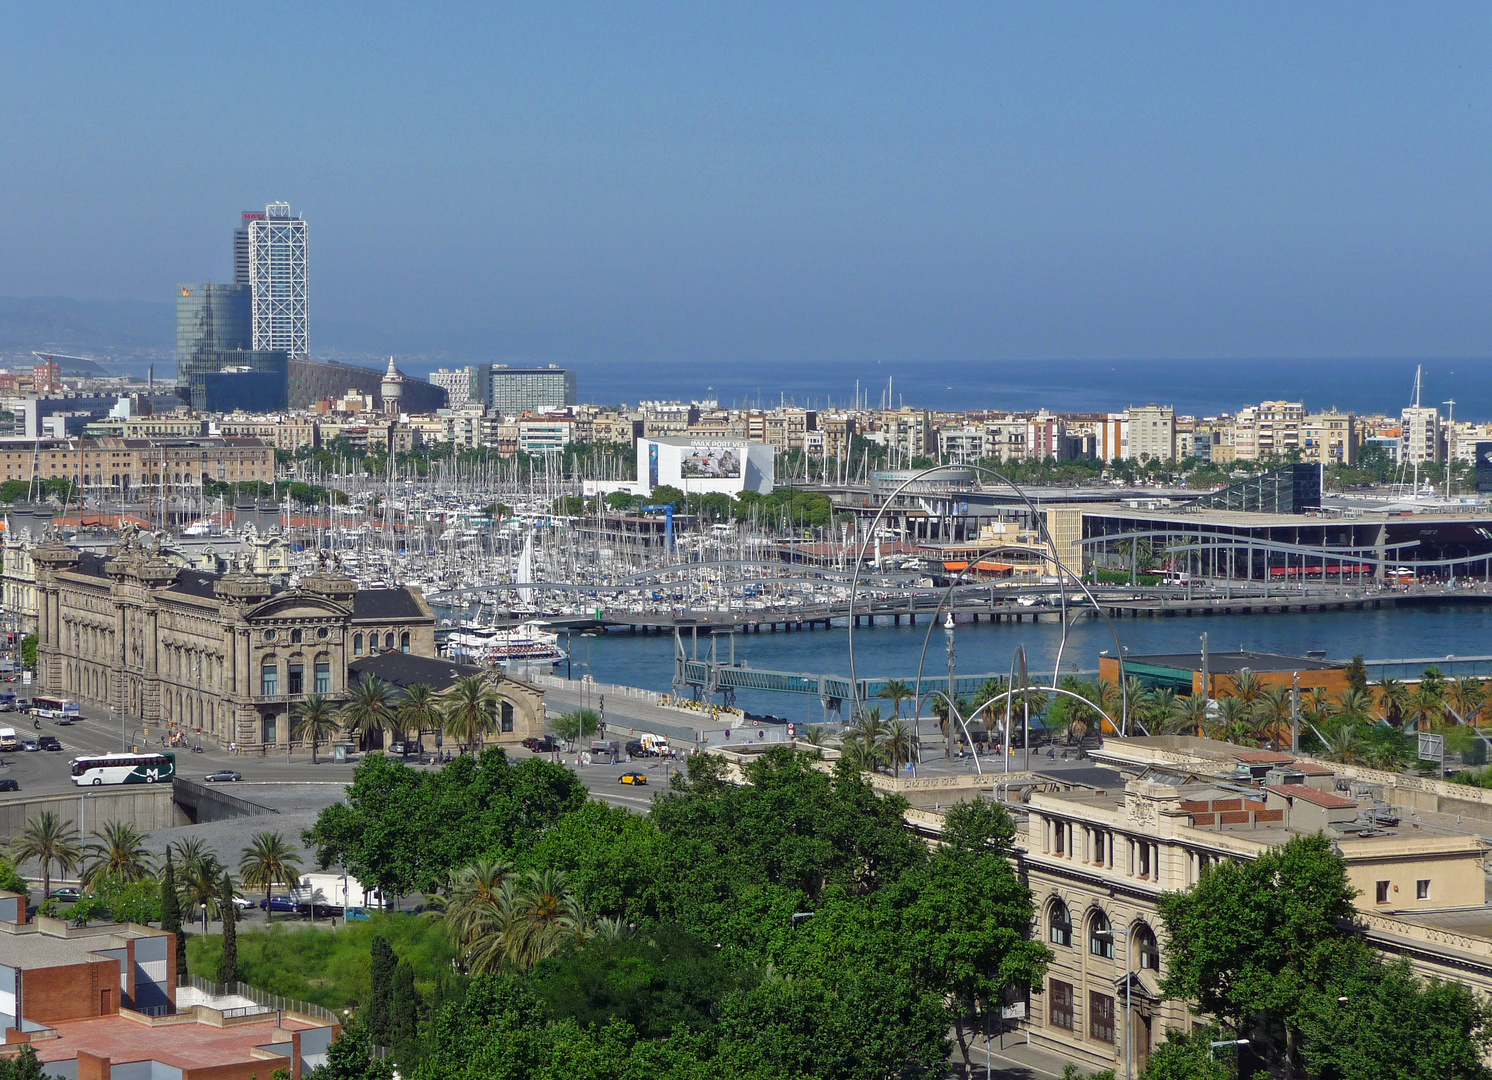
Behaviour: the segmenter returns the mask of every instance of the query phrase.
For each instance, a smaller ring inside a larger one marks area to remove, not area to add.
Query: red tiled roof
[[[1308,776],[1324,776],[1335,775],[1333,770],[1327,766],[1316,764],[1297,763],[1294,770]]]
[[[1268,785],[1267,790],[1292,799],[1297,798],[1327,809],[1337,809],[1356,808],[1358,804],[1353,800],[1330,793],[1317,791],[1304,785],[1293,784],[1291,785]]]
[[[1236,760],[1246,764],[1277,764],[1292,763],[1294,759],[1292,755],[1269,751],[1244,751],[1234,755]]]

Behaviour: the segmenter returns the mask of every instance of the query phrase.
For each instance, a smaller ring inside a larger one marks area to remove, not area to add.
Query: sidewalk
[[[989,1057],[982,1042],[970,1047],[970,1058],[973,1068],[968,1080],[980,1080],[988,1074],[992,1080],[1060,1080],[1069,1063],[1069,1059],[1026,1045],[1023,1034],[1012,1032],[1005,1036],[1005,1049],[1000,1048],[998,1039],[991,1039]],[[961,1068],[962,1060],[955,1040],[951,1057],[956,1069]],[[1089,1076],[1089,1070],[1079,1066],[1079,1076]]]

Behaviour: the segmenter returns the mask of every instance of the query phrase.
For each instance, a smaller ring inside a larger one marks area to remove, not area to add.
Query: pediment
[[[350,617],[350,608],[333,602],[323,597],[309,593],[292,592],[279,594],[250,609],[245,617],[251,622],[259,620],[308,618],[312,619],[333,617],[337,618]]]

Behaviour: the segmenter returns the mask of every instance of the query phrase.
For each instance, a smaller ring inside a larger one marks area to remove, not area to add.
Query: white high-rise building
[[[291,213],[289,203],[277,202],[266,206],[265,217],[245,221],[248,243],[248,269],[251,292],[253,349],[258,350],[284,350],[292,361],[307,359],[307,243],[305,222]]]
[[[1410,406],[1401,411],[1401,428],[1400,461],[1412,463],[1436,462],[1440,460],[1440,420],[1437,409],[1433,407]]]

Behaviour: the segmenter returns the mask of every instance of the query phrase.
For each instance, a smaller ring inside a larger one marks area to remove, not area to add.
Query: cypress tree
[[[239,979],[236,942],[236,908],[234,904],[234,891],[231,876],[225,871],[222,883],[222,896],[219,903],[223,927],[223,942],[218,974],[218,982],[226,984],[236,983]]]
[[[186,936],[182,927],[179,897],[177,893],[173,861],[168,848],[166,865],[161,878],[161,924],[162,930],[173,934],[175,939],[177,986],[186,986],[188,977],[186,947]]]
[[[388,942],[380,935],[372,940],[370,969],[371,991],[369,1003],[363,1014],[365,1026],[371,1039],[379,1045],[390,1046],[391,1008],[394,977],[398,964],[397,957]]]
[[[391,1047],[398,1048],[416,1037],[420,1002],[412,966],[409,962],[400,962],[396,969],[393,982],[390,1027]]]

